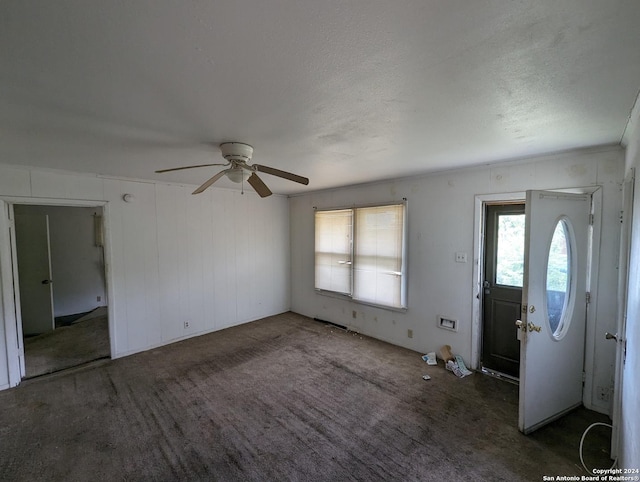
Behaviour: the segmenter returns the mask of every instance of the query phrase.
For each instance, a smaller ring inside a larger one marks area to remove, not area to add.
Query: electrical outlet
[[[609,401],[610,393],[610,391],[608,387],[598,386],[597,389],[597,396],[598,400],[602,401],[607,402]]]
[[[184,329],[188,329],[190,326],[190,322],[188,321],[184,321]]]
[[[353,319],[357,318],[357,313],[354,309],[352,312],[352,318],[355,318]]]
[[[97,296],[97,302],[100,302],[101,300],[101,296]]]
[[[465,252],[456,252],[455,255],[455,261],[458,263],[466,263],[467,261],[467,253]]]
[[[407,333],[408,338],[413,338],[413,330],[408,328]]]

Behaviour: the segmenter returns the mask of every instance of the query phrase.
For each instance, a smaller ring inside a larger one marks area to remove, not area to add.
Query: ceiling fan
[[[273,193],[258,176],[257,172],[265,173],[303,184],[308,185],[310,179],[295,174],[270,167],[257,164],[248,164],[252,157],[253,151],[253,147],[247,144],[236,142],[228,142],[220,144],[222,155],[227,162],[187,166],[158,170],[154,172],[160,173],[204,167],[217,166],[221,166],[230,167],[219,172],[205,182],[191,194],[198,194],[204,191],[225,175],[233,182],[240,183],[246,180],[250,184],[260,197],[265,197],[269,196]]]

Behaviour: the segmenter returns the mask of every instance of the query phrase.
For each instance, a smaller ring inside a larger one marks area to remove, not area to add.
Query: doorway
[[[486,235],[484,257],[484,277],[482,289],[482,326],[481,369],[485,372],[517,380],[519,375],[520,355],[520,342],[517,337],[517,329],[513,321],[520,318],[524,269],[525,223],[525,203],[510,203],[508,204],[487,204],[485,214],[485,231]]]
[[[475,195],[474,250],[476,262],[473,267],[473,286],[474,292],[473,309],[471,365],[479,371],[482,367],[483,318],[483,283],[485,279],[486,221],[487,205],[525,204],[525,219],[528,229],[539,241],[531,245],[525,239],[525,258],[534,261],[527,266],[536,268],[538,276],[533,278],[527,276],[525,265],[521,312],[515,323],[519,328],[516,332],[520,342],[520,364],[518,382],[520,389],[519,427],[526,433],[536,429],[546,422],[562,414],[566,410],[556,408],[553,413],[544,414],[539,420],[524,420],[523,414],[535,415],[534,411],[525,408],[549,406],[547,398],[554,401],[564,398],[555,391],[569,392],[569,382],[552,382],[544,375],[552,373],[557,381],[560,372],[571,369],[571,375],[565,376],[572,386],[579,386],[580,390],[570,390],[578,393],[579,403],[574,398],[562,402],[567,410],[581,402],[590,410],[594,390],[595,358],[589,341],[596,338],[596,305],[598,298],[598,280],[603,191],[600,186],[581,187],[557,189],[551,192],[533,191]],[[562,274],[563,266],[567,273],[571,265],[577,270],[572,276],[576,283],[571,284],[572,295],[562,297],[556,282],[570,283],[570,278],[556,275]],[[553,217],[542,224],[531,217],[533,196],[549,206],[537,211]],[[541,354],[534,349],[546,339],[561,349],[560,360],[547,354],[547,347],[543,342],[545,353]],[[575,216],[560,206],[560,201],[584,205],[583,212]],[[569,257],[550,255],[573,252],[573,248],[578,248],[570,266],[566,262]],[[571,244],[567,244],[567,233],[563,232],[566,249],[562,248],[562,238],[558,224],[559,220],[562,229],[570,232]],[[563,321],[564,311],[583,321],[578,323]],[[523,373],[525,365],[541,375],[541,380]],[[575,277],[582,269],[584,260],[588,269],[586,277]],[[580,340],[579,346],[563,347],[569,339]],[[580,302],[588,308],[581,313],[573,309]],[[551,205],[557,203],[559,211],[551,211]],[[584,330],[577,334],[572,332],[578,329]],[[536,299],[530,304],[531,295]],[[584,249],[583,240],[588,244]],[[574,197],[570,194],[584,195]],[[547,363],[553,359],[552,366]]]
[[[77,366],[99,359],[111,357],[108,323],[105,269],[102,236],[102,207],[83,207],[28,205],[15,204],[12,209],[15,222],[16,301],[20,311],[22,351],[21,378],[30,378]]]

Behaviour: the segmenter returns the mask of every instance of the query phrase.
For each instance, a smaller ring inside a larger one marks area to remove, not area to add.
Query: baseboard
[[[251,318],[235,322],[231,324],[222,326],[218,326],[212,329],[205,330],[188,334],[184,336],[153,344],[142,348],[121,352],[111,353],[111,359],[121,358],[151,350],[196,337],[202,336],[226,329],[260,320],[266,318],[288,312],[291,310],[287,309],[273,314],[260,315],[255,318]]]

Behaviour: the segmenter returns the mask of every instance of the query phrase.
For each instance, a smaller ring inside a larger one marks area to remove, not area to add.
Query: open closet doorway
[[[103,229],[102,207],[76,207],[14,204],[13,209],[15,224],[15,248],[14,259],[17,270],[17,282],[24,354],[21,370],[23,378],[30,378],[81,365],[99,359],[110,357],[110,344],[108,324],[105,269],[102,236]]]
[[[482,328],[481,367],[484,372],[517,380],[519,375],[520,355],[520,342],[517,337],[517,330],[514,321],[520,318],[522,303],[522,293],[524,269],[525,227],[525,203],[511,203],[509,204],[487,204],[485,214],[485,230],[486,236],[484,256],[484,277],[482,289]]]

